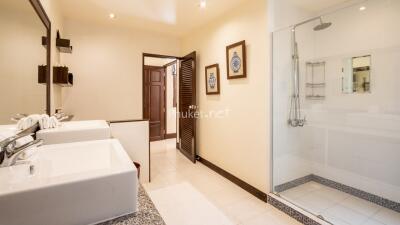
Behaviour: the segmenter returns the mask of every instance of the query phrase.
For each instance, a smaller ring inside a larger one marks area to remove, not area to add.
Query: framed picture
[[[246,73],[246,50],[245,41],[242,41],[237,43],[230,45],[226,47],[227,72],[227,78],[229,79],[246,78],[247,74]]]
[[[207,66],[205,69],[206,90],[206,94],[209,95],[210,95],[220,94],[220,81],[219,66],[218,64],[214,64],[214,65]]]

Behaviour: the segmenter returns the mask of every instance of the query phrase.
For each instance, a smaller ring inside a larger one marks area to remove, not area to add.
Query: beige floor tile
[[[394,211],[389,209],[384,208],[380,210],[379,210],[377,214],[373,216],[373,219],[382,223],[386,225],[400,225],[400,213]]]
[[[301,224],[294,219],[289,217],[285,214],[276,209],[272,209],[264,213],[258,215],[246,221],[242,222],[243,225],[299,225]]]
[[[175,139],[165,141],[155,142],[151,142],[151,156],[152,182],[148,184],[144,184],[145,189],[149,192],[155,193],[159,190],[186,182],[194,187],[200,193],[212,204],[229,218],[235,225],[244,224],[269,224],[284,225],[299,224],[294,220],[262,201],[258,199],[244,190],[200,163],[194,164],[184,157],[175,147]],[[304,188],[319,189],[315,184],[311,184]],[[180,221],[185,221],[185,218],[176,218]],[[182,216],[182,214],[177,213],[176,216]],[[263,223],[266,219],[268,223]]]
[[[342,202],[340,204],[348,208],[358,212],[365,215],[369,217],[371,217],[377,213],[382,207],[378,205],[362,199],[352,196],[346,199]]]

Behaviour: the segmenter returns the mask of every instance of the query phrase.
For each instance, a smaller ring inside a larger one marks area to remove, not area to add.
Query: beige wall
[[[256,0],[247,2],[215,22],[193,32],[188,36],[183,38],[182,53],[186,53],[193,50],[197,51],[198,61],[197,94],[200,111],[204,112],[229,109],[229,114],[223,118],[215,119],[209,118],[199,119],[197,129],[199,155],[231,173],[262,191],[269,192],[269,153],[270,133],[268,124],[270,99],[269,94],[270,79],[269,68],[269,52],[268,48],[269,40],[267,25],[267,7],[266,0]],[[226,46],[245,39],[247,50],[247,79],[226,80]],[[216,96],[207,96],[205,89],[205,66],[219,62],[221,75],[221,94]]]
[[[13,123],[10,119],[18,113],[34,114],[35,113],[45,113],[46,109],[46,86],[38,83],[38,65],[44,65],[46,62],[46,52],[41,43],[41,36],[46,35],[46,30],[42,23],[29,2],[21,2],[12,8],[6,5],[0,6],[1,10],[0,17],[0,114],[0,124],[9,124]]]
[[[63,56],[63,63],[69,66],[70,70],[74,75],[74,86],[70,88],[63,88],[62,97],[63,108],[66,113],[70,113],[74,115],[76,120],[95,119],[117,120],[126,119],[142,119],[142,53],[153,53],[167,55],[177,55],[180,51],[180,44],[179,39],[145,31],[122,28],[106,25],[85,24],[80,22],[65,20],[64,33],[66,38],[70,38],[74,49],[73,54]]]
[[[152,66],[157,66],[161,67],[171,62],[177,60],[175,59],[164,58],[150,57],[145,57],[144,62],[145,65]]]

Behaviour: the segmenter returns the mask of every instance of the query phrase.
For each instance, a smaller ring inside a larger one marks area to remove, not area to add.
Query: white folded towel
[[[47,114],[43,114],[42,116],[41,114],[41,117],[39,121],[40,129],[48,129],[49,127],[49,122],[50,118]]]
[[[37,114],[33,114],[31,115],[20,119],[17,124],[17,128],[20,130],[24,130],[29,128],[33,126],[34,124],[38,123],[40,119],[42,116]]]
[[[61,124],[58,119],[54,116],[51,116],[50,119],[50,128],[55,128],[61,126]]]
[[[17,128],[20,130],[24,130],[36,124],[37,123],[39,123],[40,129],[47,129],[59,127],[61,124],[58,119],[54,116],[50,117],[46,114],[40,115],[34,114],[20,119],[18,123],[17,124]]]

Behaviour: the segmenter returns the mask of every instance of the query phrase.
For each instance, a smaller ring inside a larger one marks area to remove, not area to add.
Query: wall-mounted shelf
[[[47,66],[45,65],[39,65],[38,68],[38,83],[41,84],[47,84],[46,74]]]
[[[47,45],[47,37],[46,36],[42,36],[41,40],[42,44],[42,46],[46,47]]]
[[[306,62],[306,84],[305,82],[306,90],[306,99],[311,100],[324,100],[325,98],[325,89],[326,85],[325,80],[325,62]]]
[[[68,39],[62,39],[60,36],[59,30],[58,32],[57,30],[56,46],[59,51],[63,53],[72,53],[73,48],[70,44],[70,40]]]
[[[57,67],[53,67],[53,83],[63,87],[69,87],[73,86],[73,74],[71,73],[69,73],[68,67],[64,67],[58,66]]]
[[[70,40],[68,39],[56,39],[56,45],[60,52],[65,53],[72,53],[73,48],[74,47],[70,46]]]

